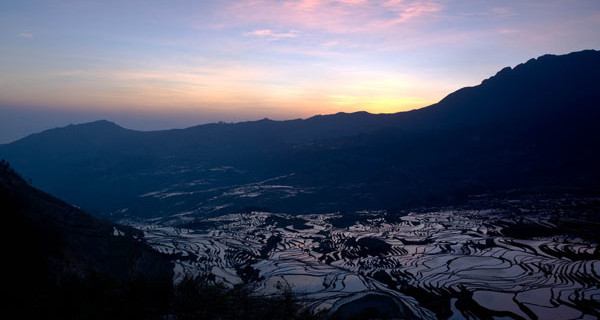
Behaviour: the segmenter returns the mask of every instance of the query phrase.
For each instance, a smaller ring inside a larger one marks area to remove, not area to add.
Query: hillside
[[[6,261],[7,271],[12,280],[7,283],[6,289],[10,292],[9,305],[12,310],[25,317],[72,316],[76,318],[91,318],[109,316],[127,317],[129,312],[141,316],[153,314],[166,306],[171,289],[172,263],[155,251],[143,239],[143,233],[132,228],[101,221],[64,202],[31,187],[2,160],[0,167],[0,202],[4,219],[6,241],[5,254],[11,259]]]
[[[163,217],[177,214],[205,216],[256,208],[292,213],[396,208],[425,201],[452,201],[468,194],[514,189],[566,189],[593,192],[600,186],[600,152],[596,146],[600,143],[600,52],[589,50],[561,56],[546,55],[512,68],[506,68],[477,86],[458,90],[431,107],[393,114],[344,113],[285,121],[262,120],[238,123],[217,123],[176,130],[142,132],[125,129],[107,120],[49,130],[0,147],[0,156],[5,157],[36,186],[98,214],[117,219],[127,217]]]

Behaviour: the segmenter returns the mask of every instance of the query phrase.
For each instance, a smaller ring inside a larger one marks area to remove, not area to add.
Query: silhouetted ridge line
[[[0,152],[39,186],[75,203],[106,214],[124,211],[133,216],[166,216],[178,213],[216,214],[257,207],[291,213],[390,208],[425,201],[451,201],[467,194],[518,188],[573,188],[578,190],[596,188],[600,180],[599,154],[600,132],[600,51],[588,50],[559,56],[546,55],[511,68],[503,69],[477,86],[459,89],[430,107],[395,114],[343,113],[283,121],[266,120],[202,125],[178,130],[143,132],[117,128],[104,122],[51,130],[0,147]]]

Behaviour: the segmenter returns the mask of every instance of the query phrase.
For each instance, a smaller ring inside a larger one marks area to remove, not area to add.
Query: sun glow
[[[29,4],[29,0],[2,5],[0,17],[2,52],[0,58],[0,110],[22,106],[91,112],[157,113],[162,117],[212,114],[222,120],[271,118],[284,119],[339,112],[365,111],[389,113],[424,107],[436,102],[461,87],[475,85],[504,67],[547,53],[559,54],[583,49],[600,42],[598,1],[584,0],[569,5],[557,0],[548,0],[542,5],[527,1],[500,4],[487,2],[455,3],[433,0],[394,0],[208,1],[182,1],[174,5],[162,1],[148,0],[142,8],[134,2],[120,4],[99,2],[71,5],[67,2],[45,1]]]

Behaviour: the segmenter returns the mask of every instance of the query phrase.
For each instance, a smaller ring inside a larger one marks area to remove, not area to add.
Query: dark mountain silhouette
[[[517,188],[567,188],[577,190],[596,190],[600,180],[600,102],[600,51],[589,50],[560,56],[546,55],[512,68],[506,68],[477,86],[458,90],[431,107],[393,114],[345,113],[285,121],[262,120],[238,123],[217,123],[176,130],[142,132],[124,129],[107,120],[46,131],[0,147],[0,155],[8,159],[36,185],[70,201],[103,214],[122,212],[136,216],[156,216],[192,212],[207,214],[257,208],[296,213],[303,212],[393,208],[416,202],[453,199],[465,194]]]
[[[282,291],[282,295],[271,297],[252,296],[244,287],[227,288],[223,284],[211,282],[207,276],[186,277],[179,283],[173,285],[173,264],[164,256],[151,249],[143,239],[143,232],[132,228],[99,220],[66,203],[32,187],[16,173],[5,161],[0,160],[0,207],[4,216],[5,255],[9,258],[4,265],[8,276],[3,285],[8,294],[6,312],[27,319],[197,319],[328,319],[309,314],[290,291]]]
[[[108,315],[127,318],[130,313],[148,316],[165,304],[171,291],[172,264],[143,241],[143,233],[135,229],[99,220],[62,201],[31,187],[2,160],[0,164],[0,200],[5,226],[6,255],[11,260],[5,264],[9,278],[5,287],[9,293],[9,309],[26,318],[62,316],[78,318],[101,318]]]

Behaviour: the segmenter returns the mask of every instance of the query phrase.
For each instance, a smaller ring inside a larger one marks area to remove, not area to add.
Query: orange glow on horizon
[[[412,82],[403,79],[409,76],[357,69],[338,70],[339,75],[324,77],[316,80],[304,79],[297,81],[288,80],[288,73],[276,69],[252,67],[241,65],[223,65],[216,67],[202,67],[183,72],[184,66],[173,66],[169,68],[92,71],[76,70],[45,74],[40,78],[59,78],[63,81],[45,82],[43,86],[36,83],[14,89],[3,97],[3,102],[17,105],[44,106],[77,111],[92,110],[104,110],[112,112],[121,110],[136,111],[149,113],[192,114],[198,112],[217,115],[221,113],[225,119],[231,115],[241,115],[245,118],[265,118],[286,119],[341,112],[367,111],[373,113],[393,113],[427,106],[439,100],[440,93],[432,90],[423,90]]]

